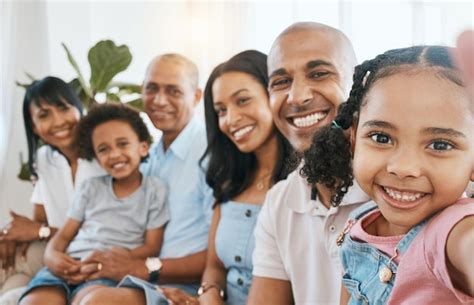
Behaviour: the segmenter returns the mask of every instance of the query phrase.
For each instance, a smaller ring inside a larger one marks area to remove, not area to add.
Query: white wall
[[[1,2],[0,10],[2,27],[0,33],[1,64],[0,101],[1,108],[0,119],[0,137],[5,145],[0,145],[0,225],[8,220],[8,210],[12,209],[18,212],[29,215],[32,211],[29,199],[32,188],[29,182],[23,182],[16,178],[20,167],[20,154],[22,153],[25,161],[27,157],[27,150],[22,118],[22,102],[24,90],[13,85],[15,80],[25,80],[24,71],[40,76],[50,70],[49,53],[49,44],[46,26],[46,5],[39,2]],[[8,47],[4,46],[8,42]]]
[[[20,1],[0,0],[2,13],[2,48],[2,79],[1,86],[3,106],[8,105],[8,111],[2,108],[0,116],[0,153],[2,169],[0,177],[0,224],[7,220],[6,211],[10,208],[23,212],[31,210],[27,200],[31,187],[15,179],[19,166],[19,152],[26,153],[20,109],[23,91],[11,85],[14,80],[26,80],[22,72],[27,71],[39,78],[49,74],[69,80],[76,77],[61,46],[61,42],[66,43],[78,62],[84,75],[89,78],[87,50],[100,39],[112,39],[118,44],[128,44],[133,55],[133,60],[128,70],[118,75],[117,80],[141,83],[146,64],[155,55],[166,52],[177,52],[187,56],[196,62],[201,72],[201,87],[214,66],[240,51],[251,48],[267,52],[276,36],[286,27],[296,21],[319,21],[342,29],[353,42],[359,61],[372,57],[388,49],[423,43],[428,44],[438,43],[453,45],[456,37],[462,30],[473,26],[473,5],[471,1],[329,1],[193,1],[45,1]],[[5,28],[11,18],[5,17],[14,17],[13,27]],[[13,37],[9,45],[5,47],[6,36]]]

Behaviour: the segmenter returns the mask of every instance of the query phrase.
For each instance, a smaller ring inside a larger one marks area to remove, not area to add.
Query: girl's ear
[[[355,119],[354,120],[350,129],[350,136],[351,152],[352,156],[354,155],[356,140],[356,136],[358,121],[359,120]]]

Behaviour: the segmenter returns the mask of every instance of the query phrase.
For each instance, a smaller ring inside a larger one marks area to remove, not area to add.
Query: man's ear
[[[202,90],[199,88],[198,87],[195,91],[195,97],[193,106],[195,106],[200,102],[202,95]]]

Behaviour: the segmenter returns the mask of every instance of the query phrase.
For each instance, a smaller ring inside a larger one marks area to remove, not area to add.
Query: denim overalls
[[[377,205],[371,201],[354,210],[349,216],[349,219],[345,229],[339,238],[343,238],[340,252],[342,265],[344,272],[342,281],[345,287],[351,295],[348,305],[365,304],[386,304],[390,296],[396,277],[397,266],[388,256],[369,244],[352,240],[349,233],[351,225],[368,213],[377,208]],[[398,255],[402,256],[408,248],[410,244],[427,222],[426,220],[411,229],[400,241],[397,245]],[[379,271],[385,267],[389,267],[393,274],[390,280],[384,284],[379,278]]]

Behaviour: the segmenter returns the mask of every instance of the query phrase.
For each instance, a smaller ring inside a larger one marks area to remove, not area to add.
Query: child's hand
[[[53,250],[46,253],[45,258],[45,263],[48,268],[52,271],[52,273],[61,278],[65,279],[67,281],[72,280],[76,283],[78,279],[75,275],[80,275],[79,273],[81,266],[80,261],[75,260],[66,254],[58,251]]]

